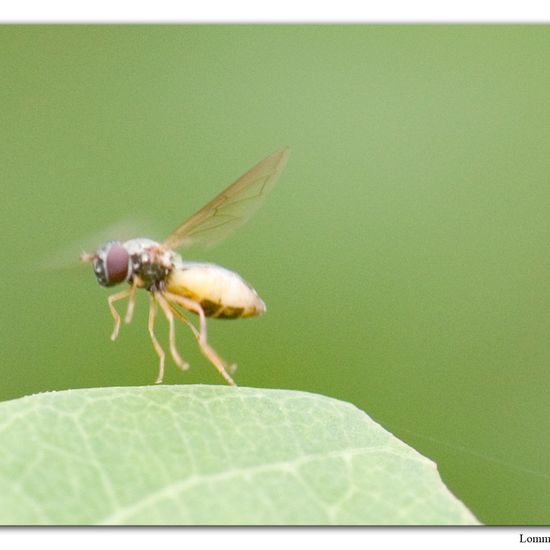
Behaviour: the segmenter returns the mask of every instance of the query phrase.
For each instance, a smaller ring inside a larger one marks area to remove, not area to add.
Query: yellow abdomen
[[[255,316],[265,312],[266,306],[254,289],[237,274],[215,264],[183,262],[172,271],[167,280],[167,291],[172,293],[181,295],[194,300],[200,304],[208,317],[232,319]]]

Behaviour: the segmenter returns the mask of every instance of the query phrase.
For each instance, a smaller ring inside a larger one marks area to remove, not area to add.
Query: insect
[[[83,253],[79,259],[92,264],[98,283],[106,288],[127,282],[130,287],[108,297],[108,305],[115,324],[110,340],[117,340],[122,319],[114,305],[118,301],[129,298],[124,322],[130,323],[133,315],[137,289],[142,288],[148,291],[150,296],[148,330],[154,348],[159,358],[159,371],[156,383],[163,382],[166,355],[155,334],[155,323],[159,306],[168,322],[170,354],[176,365],[184,371],[190,367],[181,357],[176,347],[175,318],[183,321],[194,333],[201,351],[230,385],[236,385],[231,375],[236,367],[226,363],[208,343],[206,318],[238,319],[260,315],[266,311],[265,304],[254,289],[240,275],[215,264],[184,261],[174,249],[197,244],[210,244],[220,241],[251,217],[274,185],[288,158],[289,149],[285,148],[263,159],[173,231],[162,244],[143,237],[123,242],[112,240],[101,245],[94,254]],[[187,311],[199,315],[198,330],[187,316]]]

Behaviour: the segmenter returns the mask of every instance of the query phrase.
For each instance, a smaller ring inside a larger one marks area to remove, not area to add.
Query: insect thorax
[[[159,290],[164,290],[166,281],[172,270],[178,255],[171,250],[154,241],[147,239],[134,239],[123,243],[130,256],[131,274],[129,282],[133,282],[138,277],[141,286],[150,291]]]

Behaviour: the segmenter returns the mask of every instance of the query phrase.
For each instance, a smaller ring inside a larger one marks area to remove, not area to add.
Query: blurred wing
[[[261,205],[265,197],[274,185],[287,160],[289,153],[289,149],[285,148],[269,156],[257,164],[176,229],[166,240],[163,245],[172,249],[182,246],[188,246],[196,244],[213,244],[223,239],[236,229],[246,222]]]
[[[41,259],[34,263],[34,268],[41,270],[50,270],[57,271],[70,269],[80,267],[85,265],[79,259],[81,253],[94,253],[98,247],[108,240],[119,240],[124,242],[129,239],[146,236],[151,237],[153,233],[153,227],[151,223],[145,220],[140,220],[133,218],[129,218],[110,225],[108,228],[83,237],[55,250],[49,251],[48,256]]]

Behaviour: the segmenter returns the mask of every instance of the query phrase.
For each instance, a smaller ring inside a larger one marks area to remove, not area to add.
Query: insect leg
[[[175,332],[174,315],[167,302],[160,293],[154,293],[157,301],[161,307],[169,323],[169,344],[172,357],[177,366],[183,370],[187,370],[189,368],[189,364],[182,359],[177,350],[175,339]]]
[[[185,323],[192,331],[197,340],[201,337],[199,332],[188,318],[184,315],[177,309],[175,307],[172,303],[168,302],[167,302],[173,314]]]
[[[125,323],[128,324],[131,322],[133,315],[136,300],[137,280],[134,280],[130,290],[130,295],[127,309],[125,319]]]
[[[237,386],[227,371],[230,367],[227,366],[223,360],[207,342],[206,318],[202,306],[197,302],[191,299],[178,295],[166,292],[165,295],[166,298],[180,305],[190,311],[197,313],[200,319],[200,329],[198,337],[199,346],[202,352],[217,369],[229,385]]]
[[[150,296],[150,303],[148,324],[148,328],[151,339],[156,352],[159,357],[160,361],[159,366],[159,373],[157,379],[155,383],[159,384],[162,383],[163,378],[164,374],[164,369],[165,353],[159,343],[155,335],[154,330],[154,326],[156,318],[157,308],[157,303],[154,295],[152,293]]]
[[[131,289],[127,289],[123,291],[115,294],[108,297],[108,304],[113,318],[115,322],[113,332],[111,336],[111,340],[114,341],[118,336],[120,328],[121,320],[120,316],[114,306],[114,302],[118,301],[125,298],[131,294],[132,290]]]
[[[184,322],[192,331],[197,340],[201,339],[200,338],[200,334],[191,321],[184,315],[171,303],[167,302],[174,315]],[[233,375],[237,368],[237,364],[230,364],[232,365],[226,366],[226,368],[230,375]]]

